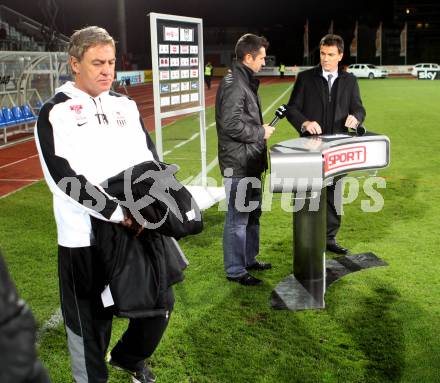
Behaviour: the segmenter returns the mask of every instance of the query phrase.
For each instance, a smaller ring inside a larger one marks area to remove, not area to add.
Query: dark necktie
[[[332,81],[331,81],[333,76],[334,75],[330,74],[329,73],[327,81],[328,83],[329,98],[329,102],[331,102],[331,93]]]

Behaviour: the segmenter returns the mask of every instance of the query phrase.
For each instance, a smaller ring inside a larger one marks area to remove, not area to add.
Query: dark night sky
[[[128,30],[127,28],[128,51],[138,54],[144,54],[149,48],[149,38],[146,15],[150,12],[165,13],[202,18],[205,26],[245,26],[255,28],[255,32],[266,35],[272,43],[272,54],[277,54],[279,50],[284,49],[286,37],[297,40],[295,50],[302,44],[303,27],[305,19],[309,19],[311,44],[317,43],[317,39],[326,33],[331,19],[334,19],[335,32],[352,31],[355,20],[375,28],[380,21],[392,21],[392,0],[371,0],[366,2],[337,0],[333,2],[313,0],[221,0],[217,1],[209,0],[126,0]],[[117,17],[116,0],[1,0],[1,3],[30,17],[44,23],[45,19],[42,9],[45,4],[52,2],[58,4],[58,14],[56,22],[59,31],[69,36],[73,31],[86,25],[98,25],[104,27],[117,39],[118,33],[116,21]],[[362,8],[361,4],[369,4]]]

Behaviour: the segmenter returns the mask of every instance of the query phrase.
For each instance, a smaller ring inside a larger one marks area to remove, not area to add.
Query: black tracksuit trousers
[[[67,336],[68,346],[71,358],[72,372],[76,383],[96,383],[107,382],[108,374],[105,357],[111,336],[112,320],[113,314],[111,307],[107,308],[103,307],[100,294],[102,283],[95,255],[92,247],[70,248],[59,246],[58,257],[58,265],[61,305]],[[112,358],[127,369],[135,371],[142,369],[145,359],[151,356],[159,343],[166,328],[170,315],[145,318],[130,319],[128,327],[111,352]],[[171,303],[174,299],[171,287],[168,294]]]

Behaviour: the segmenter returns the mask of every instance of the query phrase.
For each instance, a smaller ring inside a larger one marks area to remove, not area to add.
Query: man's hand
[[[271,135],[272,135],[275,130],[275,128],[267,124],[264,124],[263,127],[265,131],[264,138],[265,140],[269,139]]]
[[[349,128],[354,129],[358,126],[359,122],[356,117],[352,115],[348,115],[347,119],[346,120],[344,125]]]
[[[317,135],[322,134],[322,130],[319,124],[315,121],[305,121],[302,126],[304,127],[305,131],[312,135]]]
[[[120,222],[121,225],[135,232],[136,237],[143,231],[144,227],[145,226],[140,225],[135,218],[134,218],[129,209],[123,208],[124,214],[124,220]]]

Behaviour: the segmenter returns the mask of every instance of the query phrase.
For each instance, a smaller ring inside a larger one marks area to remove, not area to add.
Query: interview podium
[[[280,282],[272,292],[271,299],[272,308],[279,309],[299,310],[325,308],[324,298],[326,289],[331,283],[347,274],[367,268],[387,265],[372,253],[354,254],[325,261],[326,243],[326,187],[333,182],[334,177],[358,171],[372,171],[388,166],[390,159],[390,140],[385,136],[368,132],[360,137],[354,133],[303,137],[280,142],[270,148],[270,191],[274,193],[293,193],[295,198],[301,199],[304,204],[301,209],[293,213],[293,273]]]

